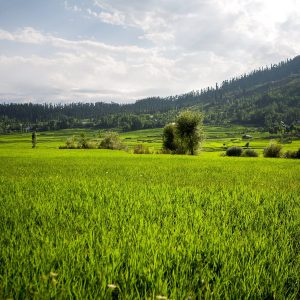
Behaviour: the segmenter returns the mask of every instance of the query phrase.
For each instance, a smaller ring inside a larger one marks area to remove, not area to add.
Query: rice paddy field
[[[38,133],[36,149],[31,149],[31,134],[0,136],[0,299],[300,299],[300,160],[232,157],[220,157],[223,145],[243,145],[239,127],[234,130],[211,128],[207,131],[207,140],[199,156],[161,155],[136,155],[129,152],[102,150],[61,150],[57,147],[63,144],[67,136],[81,132],[69,131]],[[161,148],[160,129],[122,134],[124,141],[131,147],[137,143],[144,143],[155,149]],[[253,148],[260,151],[270,142],[264,134],[254,132]],[[283,149],[299,149],[299,139],[285,145]],[[96,138],[96,133],[91,131],[88,135]]]

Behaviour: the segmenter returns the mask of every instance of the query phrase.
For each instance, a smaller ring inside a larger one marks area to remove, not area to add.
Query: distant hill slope
[[[109,104],[100,102],[96,103],[74,103],[65,105],[39,104],[0,104],[0,112],[1,124],[14,120],[14,124],[21,122],[28,124],[48,123],[49,126],[63,122],[62,128],[77,126],[81,124],[87,124],[101,128],[119,127],[127,129],[137,129],[161,126],[172,119],[180,110],[187,109],[200,110],[205,113],[205,122],[212,124],[236,123],[241,124],[249,124],[268,127],[273,127],[282,121],[289,125],[298,123],[300,119],[300,55],[294,58],[269,67],[262,68],[229,80],[223,81],[221,85],[216,84],[215,86],[181,95],[172,96],[164,98],[155,97],[139,100],[132,104],[123,105],[114,103]]]

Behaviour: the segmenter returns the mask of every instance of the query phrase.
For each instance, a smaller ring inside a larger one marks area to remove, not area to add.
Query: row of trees
[[[45,122],[41,121],[30,123],[32,122],[20,122],[15,119],[10,119],[6,117],[0,119],[0,133],[23,132],[27,132],[32,130],[39,131],[50,131],[71,128],[81,128],[104,129],[114,129],[120,131],[130,131],[162,127],[167,123],[175,119],[176,110],[161,114],[148,114],[136,115],[129,113],[123,113],[103,116],[90,120],[81,120],[63,116],[56,120],[52,120]]]

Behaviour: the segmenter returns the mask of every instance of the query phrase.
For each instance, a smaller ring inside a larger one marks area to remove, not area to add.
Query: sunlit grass
[[[214,299],[297,299],[300,295],[300,194],[300,165],[298,160],[255,158],[220,157],[220,152],[203,152],[198,157],[165,155],[135,155],[122,151],[96,150],[61,150],[57,148],[65,139],[65,134],[39,137],[38,149],[31,149],[30,136],[0,137],[0,299],[47,299],[51,298],[106,299],[197,299],[201,298]],[[140,132],[137,138],[143,138]]]
[[[261,132],[256,128],[251,127],[233,126],[227,127],[205,126],[204,130],[206,137],[201,147],[202,151],[224,153],[227,147],[236,146],[244,147],[248,141],[251,148],[256,150],[262,155],[263,149],[271,142],[270,134],[265,132]],[[96,141],[100,141],[99,134],[104,131],[81,129],[68,129],[52,132],[39,132],[37,135],[37,147],[40,149],[54,149],[65,144],[66,140],[73,135],[79,137],[81,133],[84,133],[87,137]],[[126,146],[131,150],[138,144],[143,144],[148,147],[154,152],[159,152],[162,147],[162,128],[158,128],[154,129],[150,129],[128,132],[121,132],[120,136]],[[17,148],[21,145],[22,148],[27,149],[31,148],[31,133],[24,133],[22,134],[15,134],[3,136],[0,136],[0,149],[4,144],[6,148]],[[293,139],[292,143],[287,143],[283,144],[283,151],[296,150],[300,148],[300,139]],[[242,135],[246,132],[253,136],[253,139],[249,140],[243,140]]]

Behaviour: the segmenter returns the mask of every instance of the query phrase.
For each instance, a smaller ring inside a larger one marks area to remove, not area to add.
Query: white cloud
[[[98,14],[98,16],[102,21],[106,23],[120,25],[124,24],[124,16],[122,14],[116,13],[114,13],[102,12]]]
[[[0,29],[0,40],[4,40],[13,41],[14,39],[14,35],[7,31]]]
[[[40,47],[44,47],[51,52],[51,56],[0,56],[0,77],[6,79],[0,83],[0,90],[6,91],[7,96],[31,98],[44,97],[48,94],[47,99],[64,98],[109,99],[117,99],[125,101],[145,96],[145,90],[155,90],[166,95],[172,92],[169,88],[167,94],[163,91],[166,87],[177,80],[172,70],[176,62],[163,56],[155,49],[145,49],[134,46],[113,46],[89,40],[79,41],[73,41],[60,38],[50,35],[45,35],[33,29],[26,29],[13,33],[1,31],[0,39],[18,42],[20,49],[23,44],[31,43],[35,45],[39,43]],[[107,93],[108,89],[112,93]]]
[[[277,60],[297,55],[300,49],[300,25],[298,21],[300,17],[300,2],[296,0],[287,0],[283,2],[278,0],[194,0],[184,1],[152,0],[146,1],[132,0],[128,1],[114,0],[93,0],[94,5],[109,14],[117,14],[122,16],[122,20],[119,25],[138,28],[144,33],[138,38],[151,41],[157,47],[171,49],[176,49],[187,52],[208,51],[222,59],[226,58],[235,65],[240,61],[245,63],[245,55],[249,64],[244,64],[244,71],[253,66],[258,66],[271,63]],[[293,26],[289,27],[288,34],[285,34],[282,26],[293,20]]]
[[[103,12],[103,11],[99,13],[96,12],[91,10],[89,7],[87,10],[86,10],[89,15],[95,17],[99,19],[104,23],[106,23],[114,25],[123,25],[125,24],[125,20],[123,15],[121,13],[117,12],[112,12],[114,13],[108,12]]]
[[[82,8],[75,4],[76,5],[71,5],[67,2],[69,1],[64,1],[64,6],[66,10],[77,12],[82,12]]]
[[[0,41],[15,45],[15,54],[0,54],[0,90],[7,95],[33,98],[46,96],[50,99],[58,98],[62,99],[77,98],[126,101],[143,97],[158,95],[164,96],[186,92],[207,86],[266,64],[275,63],[283,59],[297,55],[300,51],[300,2],[296,0],[279,1],[275,0],[195,0],[184,1],[156,0],[141,1],[137,0],[106,0],[76,1],[68,0],[65,4],[66,9],[98,21],[100,29],[102,23],[111,24],[115,31],[120,27],[120,35],[130,29],[136,29],[136,42],[145,46],[136,46],[134,39],[126,46],[121,46],[116,36],[113,45],[99,39],[72,40],[53,34],[27,27],[14,31],[0,30]],[[31,47],[39,47],[38,53],[30,54],[23,52],[24,46]]]
[[[21,30],[19,30],[13,33],[0,29],[0,40],[5,40],[19,42],[23,43],[38,44],[42,43],[46,41],[47,37],[40,32],[30,27],[26,27]]]

